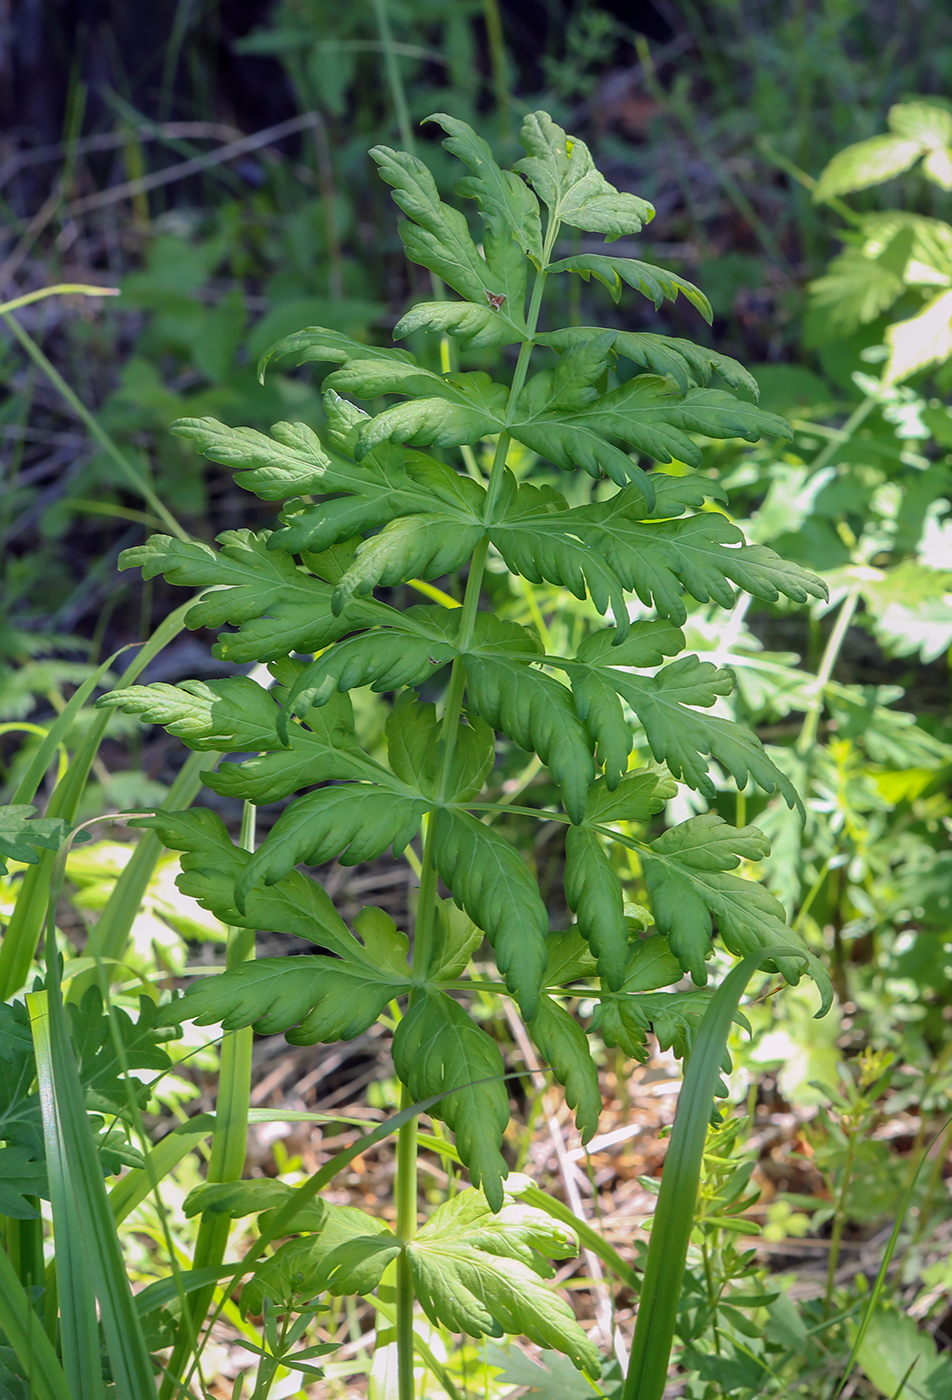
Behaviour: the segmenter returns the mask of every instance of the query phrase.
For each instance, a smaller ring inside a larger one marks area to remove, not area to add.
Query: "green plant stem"
[[[851,1179],[855,1155],[855,1145],[856,1131],[852,1126],[849,1130],[846,1155],[844,1161],[842,1178],[836,1201],[830,1244],[823,1307],[824,1319],[828,1318],[831,1310],[835,1278],[846,1219],[846,1209],[847,1195]]]
[[[399,69],[386,0],[373,0],[374,11],[384,53],[388,84],[390,92],[401,140],[408,151],[412,153],[414,149],[414,141],[403,82]]]
[[[815,690],[810,707],[805,716],[796,747],[796,752],[802,756],[807,755],[815,743],[823,705],[824,691],[830,680],[847,632],[860,598],[860,589],[855,585],[847,594],[842,603],[836,621],[828,639],[817,673]]]
[[[206,1180],[211,1184],[240,1180],[247,1152],[248,1115],[251,1087],[253,1030],[248,1027],[225,1032],[222,1040],[215,1124]],[[202,1216],[193,1253],[192,1268],[217,1267],[223,1260],[232,1222],[228,1215],[205,1212]],[[177,1377],[191,1348],[191,1339],[204,1319],[214,1293],[212,1285],[194,1293],[189,1301],[191,1325],[183,1328],[172,1355],[160,1392],[160,1398],[174,1394]],[[255,930],[234,926],[229,931],[226,964],[229,969],[255,956]],[[254,850],[255,807],[247,800],[244,805],[239,845],[246,850]]]
[[[424,842],[412,962],[413,974],[422,980],[431,963],[437,916],[437,875],[433,856],[434,822],[430,819]],[[397,1206],[397,1234],[404,1246],[414,1238],[417,1222],[417,1177],[418,1129],[415,1117],[401,1127],[398,1138],[395,1190]],[[396,1318],[398,1400],[414,1400],[413,1368],[414,1346],[413,1313],[415,1291],[405,1250],[397,1259]],[[437,801],[446,799],[462,712],[466,678],[463,660],[458,657],[453,663],[440,729],[441,758],[436,787]],[[537,272],[527,319],[528,337],[521,345],[508,396],[508,414],[513,412],[526,380],[545,282],[545,270],[559,227],[553,220],[547,232],[542,269]],[[488,537],[478,543],[472,556],[464,595],[457,646],[464,654],[472,641],[488,553]],[[498,436],[487,489],[486,520],[490,522],[503,480],[510,437],[506,431]],[[381,0],[375,0],[379,16],[386,13]],[[408,1096],[404,1090],[400,1105],[408,1107]]]
[[[809,465],[810,474],[813,474],[827,466],[844,444],[848,443],[856,431],[877,406],[878,400],[867,395],[857,406],[836,435],[832,437]]]
[[[510,115],[511,101],[509,89],[505,43],[500,8],[498,0],[483,0],[483,14],[487,33],[494,94],[496,103],[500,137],[505,141],[510,135]]]
[[[128,460],[116,444],[55,368],[38,345],[13,316],[0,307],[0,312],[15,337],[83,423],[90,434],[116,463],[132,487],[146,502],[152,511],[178,539],[188,543],[192,538],[170,512],[138,471]]]

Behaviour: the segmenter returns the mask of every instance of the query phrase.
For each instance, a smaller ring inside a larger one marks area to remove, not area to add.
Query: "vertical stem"
[[[501,140],[507,140],[510,134],[510,101],[505,44],[500,8],[498,0],[483,0],[483,13],[486,26],[495,99]]]
[[[437,874],[433,857],[434,821],[429,821],[424,842],[412,962],[414,975],[422,977],[431,963],[437,912]],[[400,1128],[398,1136],[395,1191],[397,1204],[397,1235],[404,1246],[414,1238],[417,1224],[417,1123],[415,1117]],[[413,1369],[414,1329],[413,1325],[414,1287],[405,1249],[397,1259],[396,1314],[396,1335],[398,1355],[398,1400],[414,1400]],[[465,690],[464,662],[458,657],[453,663],[441,725],[442,754],[436,789],[438,801],[444,798],[451,773]],[[508,413],[513,411],[526,380],[546,277],[545,269],[559,228],[554,220],[547,231],[543,257],[543,270],[537,271],[527,321],[528,335],[520,350],[508,397]],[[489,547],[485,536],[474,549],[465,590],[457,645],[462,653],[471,644]],[[510,437],[506,431],[498,437],[488,484],[485,517],[489,521],[502,484]],[[379,18],[386,15],[382,0],[374,0]],[[400,1105],[405,1108],[411,1100],[404,1088]]]
[[[850,1124],[846,1157],[844,1163],[842,1180],[836,1203],[830,1246],[823,1310],[824,1320],[829,1317],[842,1237],[846,1218],[846,1200],[852,1173],[855,1151],[855,1128]]]
[[[248,1113],[250,1100],[253,1030],[248,1027],[225,1033],[222,1040],[215,1126],[207,1175],[209,1184],[240,1180],[247,1152]],[[160,1393],[163,1399],[172,1394],[191,1346],[191,1336],[196,1335],[203,1322],[214,1293],[213,1285],[191,1294],[189,1302],[192,1327],[183,1327],[170,1360]],[[206,1212],[202,1216],[193,1253],[192,1268],[216,1267],[223,1260],[231,1227],[230,1216]],[[253,930],[233,926],[229,931],[225,965],[230,968],[255,956],[255,936]],[[255,807],[245,801],[242,818],[240,845],[247,850],[254,849]]]
[[[393,38],[386,0],[373,0],[374,10],[378,29],[384,51],[387,79],[401,140],[408,151],[413,153],[414,141],[403,81],[394,47]]]
[[[796,747],[798,754],[806,755],[815,743],[823,701],[823,692],[830,679],[860,597],[859,586],[854,586],[845,596],[833,628],[828,639],[817,673],[815,692],[811,702],[811,708],[807,711]]]

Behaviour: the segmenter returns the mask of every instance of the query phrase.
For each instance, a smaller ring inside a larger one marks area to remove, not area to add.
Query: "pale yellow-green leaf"
[[[890,110],[887,118],[890,129],[896,136],[919,143],[922,147],[933,148],[952,144],[952,111],[925,101],[895,104]]]
[[[889,327],[886,338],[890,354],[884,377],[886,383],[895,384],[928,365],[942,363],[952,355],[952,291],[944,291],[928,303],[918,315]]]
[[[932,150],[927,154],[923,163],[923,173],[932,181],[945,190],[952,190],[952,149],[946,145]]]

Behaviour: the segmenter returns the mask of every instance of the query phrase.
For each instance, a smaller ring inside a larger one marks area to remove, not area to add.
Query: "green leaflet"
[[[507,1197],[500,1214],[493,1219],[476,1192],[463,1191],[437,1209],[406,1249],[419,1301],[432,1321],[472,1336],[522,1334],[541,1346],[557,1347],[591,1377],[601,1374],[597,1348],[581,1329],[568,1305],[552,1293],[541,1280],[552,1274],[544,1256],[561,1258],[576,1251],[578,1244],[539,1211]]]
[[[154,830],[168,848],[182,852],[183,872],[176,881],[182,892],[196,899],[225,923],[251,928],[290,933],[327,948],[347,960],[362,959],[371,969],[375,963],[343,922],[324,890],[314,881],[295,871],[273,886],[249,892],[244,912],[235,904],[234,885],[252,857],[249,852],[233,844],[220,818],[208,809],[195,808],[185,812],[159,812],[151,816],[136,818],[134,825]]]
[[[394,200],[411,221],[400,226],[400,233],[410,259],[430,269],[469,302],[483,306],[506,291],[472,241],[464,214],[442,202],[430,172],[416,157],[378,145],[369,152],[379,166],[381,177],[394,188]],[[522,307],[504,302],[497,310],[498,324],[507,326],[510,341],[525,339]]]
[[[238,469],[235,482],[266,500],[281,500],[290,495],[325,490],[324,476],[331,463],[315,433],[304,424],[278,423],[272,429],[274,437],[270,438],[254,429],[229,427],[212,418],[185,418],[176,421],[171,428],[178,436],[193,440],[201,453],[212,460]]]
[[[575,137],[570,137],[543,110],[527,115],[520,130],[520,143],[528,154],[513,168],[524,174],[541,200],[548,206],[551,220],[587,231],[602,233],[609,239],[639,232],[654,216],[653,205],[631,194],[618,192],[596,169],[587,146]]]
[[[481,305],[470,302],[418,302],[407,311],[394,328],[394,337],[401,338],[421,329],[440,334],[448,334],[458,340],[462,349],[486,348],[509,344],[518,339],[508,321],[501,319],[497,307],[491,303]]]
[[[293,355],[297,365],[315,361],[342,363],[361,358],[388,359],[397,363],[414,362],[414,357],[405,351],[368,345],[357,341],[339,331],[314,325],[288,335],[271,346],[261,357],[258,364],[258,376],[263,382],[268,365],[273,360]]]
[[[415,515],[391,521],[380,533],[360,545],[353,565],[342,578],[334,595],[333,606],[339,614],[349,605],[352,599],[370,593],[374,587],[399,584],[415,577],[431,579],[462,568],[485,533],[482,526],[461,524],[458,518],[445,513]]]
[[[422,703],[406,693],[394,703],[387,720],[386,729],[390,767],[400,780],[414,787],[428,797],[436,798],[442,755],[435,705]],[[452,762],[446,778],[446,787],[441,800],[459,802],[472,801],[481,791],[495,759],[495,734],[490,726],[476,716],[467,716],[467,723],[460,726]]]
[[[58,850],[65,840],[71,825],[62,818],[35,818],[36,809],[33,805],[15,804],[0,808],[0,876],[7,873],[6,859],[32,864],[39,864],[38,849]]]
[[[320,788],[299,798],[279,816],[235,886],[236,904],[241,908],[250,889],[259,882],[274,884],[300,863],[319,865],[336,857],[343,864],[356,864],[375,858],[392,845],[398,855],[418,831],[429,804],[426,798],[396,791],[392,778],[388,787],[349,783]]]
[[[706,813],[671,828],[642,851],[643,870],[659,929],[667,935],[683,969],[701,986],[706,982],[705,960],[710,951],[713,916],[722,939],[732,952],[742,956],[784,941],[799,949],[801,941],[786,925],[782,905],[759,884],[730,873],[744,860],[761,860],[769,851],[769,842],[755,826],[735,829],[714,813]],[[827,974],[812,954],[808,954],[809,968],[820,989],[825,1011],[832,993]],[[803,969],[796,959],[777,959],[778,969],[789,982],[797,983]]]
[[[708,774],[707,753],[720,762],[730,771],[739,787],[743,788],[751,777],[767,792],[780,791],[790,807],[798,804],[798,796],[788,778],[768,758],[759,739],[742,725],[699,713],[693,706],[709,707],[733,689],[733,674],[688,655],[659,670],[654,677],[638,676],[613,667],[610,652],[585,673],[583,706],[592,729],[604,715],[592,699],[599,700],[599,686],[611,687],[632,707],[642,724],[655,759],[666,764],[672,774],[713,799],[716,790]],[[615,715],[610,716],[604,742],[609,745],[614,739]],[[595,730],[601,744],[603,735]]]
[[[618,1047],[638,1061],[646,1058],[646,1033],[653,1028],[663,1049],[672,1048],[681,1059],[688,1053],[693,1034],[700,1022],[710,998],[710,992],[658,993],[658,989],[679,980],[681,965],[672,952],[667,939],[656,934],[632,946],[624,983],[613,993],[602,993],[593,1015],[592,1027],[598,1030],[608,1045]]]
[[[581,820],[588,788],[596,775],[591,746],[583,726],[577,716],[569,690],[553,678],[540,671],[531,669],[519,659],[468,654],[463,657],[470,705],[489,723],[506,734],[522,747],[539,754],[560,786],[566,811],[573,820]]]
[[[583,1143],[589,1142],[597,1130],[602,1103],[597,1067],[592,1057],[586,1034],[576,1019],[550,996],[543,995],[538,1011],[528,1024],[528,1030],[544,1064],[551,1069],[556,1079],[565,1089],[566,1101],[575,1111],[576,1121]]]
[[[307,727],[296,725],[289,731],[289,746],[240,763],[222,763],[214,773],[202,776],[206,784],[221,795],[242,797],[259,804],[281,800],[305,786],[336,780],[361,779],[386,783],[389,777],[385,768],[364,754],[357,743],[349,697],[336,694],[324,707],[308,712]]]
[[[413,1099],[418,1100],[452,1089],[430,1112],[445,1121],[454,1133],[459,1152],[476,1186],[480,1184],[492,1209],[499,1210],[503,1202],[503,1182],[508,1170],[500,1151],[503,1133],[510,1117],[503,1060],[497,1045],[448,994],[428,991],[418,997],[399,1023],[393,1041],[393,1064]]]
[[[437,871],[458,905],[482,928],[494,949],[497,964],[525,1017],[535,1015],[545,967],[545,935],[549,920],[535,881],[516,850],[501,836],[468,814],[443,808],[435,814],[434,859]]]
[[[378,630],[353,637],[326,652],[305,668],[289,692],[283,716],[278,725],[279,733],[286,734],[288,715],[302,716],[312,704],[320,707],[337,691],[343,692],[368,684],[374,691],[383,692],[409,685],[420,687],[456,654],[449,642],[414,636],[408,628],[395,627],[391,630]]]
[[[680,293],[711,323],[713,319],[713,312],[707,297],[691,283],[673,273],[659,267],[632,259],[595,254],[579,254],[551,263],[550,272],[576,272],[587,281],[592,275],[606,285],[615,301],[619,301],[623,282],[652,301],[657,310],[664,300],[674,301]]]
[[[628,948],[628,927],[624,914],[624,898],[621,884],[602,841],[596,832],[584,826],[572,826],[566,833],[565,895],[570,909],[577,914],[579,931],[585,936],[596,958],[599,975],[609,987],[618,988],[624,977]]]
[[[620,438],[636,450],[664,463],[677,459],[698,467],[703,454],[689,434],[698,433],[716,439],[740,437],[750,442],[767,435],[793,436],[787,422],[722,390],[692,388],[682,397],[671,380],[654,375],[639,375],[591,402],[573,410],[570,419],[551,413],[511,423],[510,431],[516,438],[567,470],[580,465],[594,477],[604,473],[621,486],[634,479],[643,489],[649,484],[648,503],[653,504],[650,483],[634,462],[607,440],[610,436]]]
[[[140,717],[144,723],[159,723],[194,750],[223,751],[251,751],[277,749],[282,746],[277,733],[277,707],[265,689],[248,677],[238,676],[210,682],[186,681],[176,685],[157,683],[146,686],[129,686],[102,696],[97,702],[97,708],[117,708]]]
[[[329,1286],[326,1260],[337,1250],[353,1241],[369,1239],[398,1253],[400,1247],[386,1223],[356,1208],[338,1206],[319,1199],[305,1207],[295,1220],[295,1227],[308,1230],[308,1234],[280,1245],[271,1256],[257,1265],[254,1273],[241,1290],[240,1308],[244,1316],[261,1314],[266,1298],[280,1305],[308,1300]],[[213,1187],[201,1187],[190,1193],[186,1203],[187,1213],[219,1209],[229,1214],[239,1215],[281,1206],[287,1201],[293,1189],[277,1182],[244,1182]],[[265,1188],[258,1197],[241,1188]],[[380,1275],[365,1288],[371,1292]],[[387,1261],[383,1258],[380,1263],[381,1274]]]
[[[473,174],[457,183],[456,192],[464,197],[475,199],[486,222],[495,231],[506,229],[522,251],[539,266],[542,260],[542,233],[538,201],[522,180],[512,172],[500,169],[487,142],[466,123],[446,113],[436,113],[425,119],[440,125],[449,135],[443,142],[444,147],[461,160]]]
[[[618,785],[626,771],[633,740],[631,727],[624,714],[617,690],[605,682],[601,672],[602,666],[657,666],[665,656],[678,654],[684,644],[683,633],[665,620],[635,623],[629,631],[606,629],[592,634],[582,642],[574,659],[549,663],[569,672],[577,711],[597,746],[598,761],[604,767],[607,786],[612,789]]]
[[[557,518],[558,526],[579,536],[616,572],[619,578],[647,604],[653,602],[658,611],[680,625],[687,617],[681,594],[686,591],[699,601],[713,601],[726,608],[733,607],[734,594],[729,581],[763,599],[774,601],[782,594],[802,603],[809,597],[824,598],[827,590],[821,580],[781,558],[765,546],[744,545],[742,532],[720,512],[707,512],[682,519],[651,521],[640,519],[637,504],[630,512],[611,508],[614,501],[579,507]]]
[[[659,375],[671,375],[683,395],[691,388],[707,384],[713,375],[717,374],[732,387],[750,393],[755,400],[759,392],[756,380],[740,363],[731,357],[683,338],[672,337],[649,332],[605,331],[598,327],[567,327],[538,336],[537,341],[560,351],[608,337],[608,346],[615,356],[621,356]]]
[[[566,834],[565,892],[569,907],[577,914],[579,932],[584,936],[596,958],[599,976],[613,989],[618,989],[627,977],[629,960],[629,929],[622,886],[604,844],[604,836],[595,829],[614,822],[644,822],[661,810],[667,797],[673,795],[674,787],[664,774],[650,769],[631,771],[612,786],[607,779],[599,779],[590,789],[583,824],[571,827]]]
[[[219,551],[199,542],[183,542],[167,536],[151,536],[144,544],[122,552],[119,568],[139,567],[146,579],[161,574],[174,585],[210,589],[186,614],[186,625],[191,628],[239,625],[238,633],[223,633],[213,650],[220,659],[239,663],[280,659],[292,651],[310,652],[325,646],[353,628],[372,625],[390,614],[385,605],[372,600],[355,602],[339,616],[332,611],[333,587],[298,568],[289,552],[272,547],[272,541],[283,536],[242,530],[225,532],[218,537]]]
[[[170,1009],[176,1020],[195,1020],[199,1025],[221,1024],[225,1031],[251,1025],[258,1034],[285,1033],[289,1043],[301,1045],[352,1039],[372,1025],[392,998],[410,987],[409,973],[404,961],[404,987],[395,981],[393,969],[386,965],[374,975],[365,964],[350,964],[318,955],[297,957],[261,958],[237,964],[218,976],[199,979]]]

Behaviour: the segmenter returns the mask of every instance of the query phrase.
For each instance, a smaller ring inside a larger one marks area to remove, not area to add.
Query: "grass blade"
[[[31,865],[22,878],[15,909],[5,932],[0,952],[0,1001],[7,1000],[24,986],[36,951],[46,914],[48,898],[57,852],[45,851],[36,865]],[[73,820],[83,793],[91,767],[113,711],[103,710],[94,717],[87,734],[75,752],[65,776],[53,791],[45,815]],[[192,600],[176,609],[158,626],[121,677],[116,688],[130,685],[155,656],[181,631]]]
[[[722,1059],[732,1022],[747,983],[766,960],[781,956],[804,956],[778,945],[746,958],[730,972],[713,996],[698,1030],[684,1077],[652,1226],[630,1363],[621,1400],[661,1400],[665,1387],[690,1236],[693,1226],[704,1146]]]
[[[27,1296],[5,1251],[0,1247],[0,1326],[8,1343],[18,1357],[31,1388],[31,1395],[37,1400],[75,1400],[53,1346],[43,1330],[36,1312]]]

